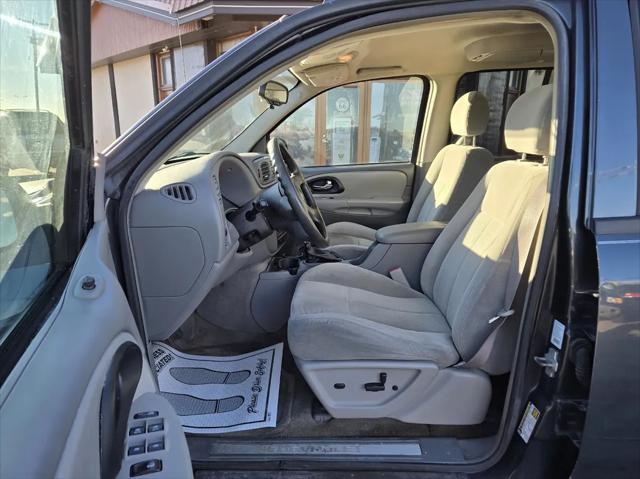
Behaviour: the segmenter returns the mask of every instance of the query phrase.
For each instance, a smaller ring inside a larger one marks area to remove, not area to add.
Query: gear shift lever
[[[304,243],[302,254],[306,262],[340,262],[344,260],[342,258],[331,251],[327,249],[319,248],[312,246],[310,242],[306,241]]]

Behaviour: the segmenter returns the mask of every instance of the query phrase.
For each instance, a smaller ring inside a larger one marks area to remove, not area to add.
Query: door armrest
[[[448,223],[436,221],[430,221],[428,222],[421,222],[401,224],[389,226],[377,230],[376,235],[376,242],[386,244],[433,244]]]

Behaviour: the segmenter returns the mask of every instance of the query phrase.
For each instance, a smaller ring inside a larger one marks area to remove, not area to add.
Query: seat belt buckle
[[[397,267],[395,268],[390,270],[389,273],[390,277],[395,281],[404,285],[410,287],[410,285],[401,267]]]
[[[500,312],[489,320],[488,323],[491,324],[498,320],[502,318],[506,318],[513,315],[515,311],[512,309],[508,309],[510,310],[504,310]]]

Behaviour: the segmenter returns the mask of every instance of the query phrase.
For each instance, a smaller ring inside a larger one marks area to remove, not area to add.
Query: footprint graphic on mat
[[[169,393],[163,392],[162,395],[169,401],[176,411],[179,416],[203,415],[230,412],[235,410],[242,406],[244,399],[242,396],[236,396],[215,400],[207,400],[194,397],[189,395]]]
[[[176,380],[185,384],[192,385],[217,384],[239,384],[245,381],[251,374],[249,370],[244,370],[228,372],[218,371],[205,368],[176,367],[169,370],[170,375]]]

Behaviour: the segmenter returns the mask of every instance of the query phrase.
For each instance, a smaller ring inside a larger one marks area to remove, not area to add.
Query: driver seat
[[[301,277],[293,297],[288,328],[288,343],[300,371],[327,411],[336,418],[393,418],[412,423],[462,425],[483,422],[491,397],[490,375],[504,374],[510,370],[519,321],[509,314],[534,242],[535,232],[546,201],[548,167],[542,163],[515,160],[501,162],[491,169],[442,232],[425,259],[421,274],[421,292],[383,275],[346,263],[329,263],[312,268]],[[507,147],[524,154],[549,155],[552,90],[550,85],[527,92],[515,101],[506,118],[505,139]]]
[[[450,220],[478,183],[494,163],[492,154],[484,148],[475,146],[475,137],[485,132],[489,116],[489,107],[486,99],[480,92],[474,91],[465,94],[456,101],[451,111],[450,124],[452,133],[461,137],[457,143],[448,145],[441,149],[430,166],[409,212],[406,222],[441,221],[445,222]],[[348,222],[338,222],[327,226],[327,234],[332,251],[344,258],[354,258],[364,252],[374,242],[376,230],[356,223]]]

